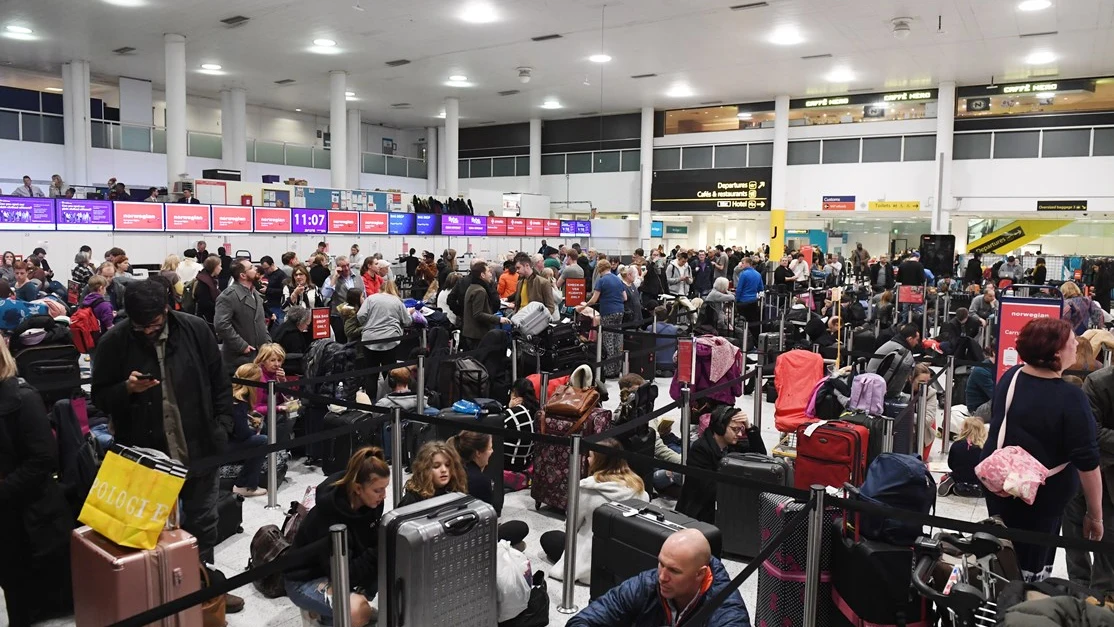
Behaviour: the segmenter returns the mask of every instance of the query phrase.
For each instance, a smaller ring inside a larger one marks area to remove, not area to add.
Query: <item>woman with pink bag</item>
[[[1008,527],[1059,536],[1063,511],[1073,496],[1079,492],[1081,482],[1087,505],[1084,534],[1087,539],[1102,540],[1103,532],[1100,498],[1102,486],[1095,421],[1088,400],[1080,389],[1060,379],[1064,368],[1074,361],[1077,340],[1068,321],[1049,318],[1033,319],[1022,328],[1016,341],[1016,348],[1023,365],[1013,367],[1001,377],[995,391],[989,437],[976,473],[986,488],[987,509],[991,515],[999,515]],[[1051,575],[1056,548],[1015,542],[1019,564],[1027,581],[1040,581]]]

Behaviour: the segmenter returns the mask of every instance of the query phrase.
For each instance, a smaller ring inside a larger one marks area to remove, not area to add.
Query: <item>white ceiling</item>
[[[727,7],[752,0],[613,0],[605,3],[600,0],[488,0],[500,17],[487,25],[462,22],[457,15],[470,0],[358,0],[365,11],[356,11],[353,0],[9,0],[0,12],[0,26],[15,24],[34,29],[33,42],[0,37],[0,64],[60,77],[60,64],[75,57],[89,60],[96,81],[111,84],[121,75],[163,83],[163,32],[186,34],[189,93],[213,96],[224,86],[245,86],[251,104],[324,113],[328,111],[328,71],[347,70],[365,120],[402,127],[435,125],[444,97],[459,96],[464,125],[567,117],[591,111],[632,111],[646,105],[661,109],[770,99],[782,93],[798,96],[841,93],[853,88],[881,90],[931,86],[948,79],[963,85],[1050,76],[1073,77],[1114,74],[1114,0],[1055,0],[1051,9],[1032,13],[1019,12],[1016,0],[769,0],[769,7],[735,11]],[[805,39],[799,45],[781,46],[767,42],[768,33],[781,26],[797,27]],[[914,17],[911,36],[901,41],[891,36],[891,18]],[[307,52],[316,37],[338,41],[333,56]],[[1027,66],[1024,58],[1033,51],[1054,52],[1057,60],[1044,66]],[[443,84],[451,74],[466,74],[474,87],[454,89]],[[834,68],[847,68],[855,77],[837,85],[825,79]],[[239,14],[252,18],[244,27],[228,28],[218,20]],[[692,97],[670,98],[666,93],[678,82],[692,87]],[[516,66],[534,67],[534,80],[525,86],[517,80]],[[224,76],[200,74],[201,63],[221,63]],[[592,64],[586,57],[602,50],[614,58],[609,64]],[[562,33],[558,41],[532,42],[531,36]],[[565,108],[545,111],[539,105],[553,97]],[[124,45],[138,50],[124,57],[110,52]],[[409,58],[409,65],[390,69],[384,62]],[[1056,31],[1056,35],[1022,39],[1021,34]],[[391,110],[391,103],[411,102],[411,110]],[[273,81],[293,77],[296,84],[280,88]],[[804,61],[800,57],[826,53],[834,57]],[[499,97],[497,91],[522,89],[519,95]],[[636,80],[629,76],[652,72],[658,77]]]

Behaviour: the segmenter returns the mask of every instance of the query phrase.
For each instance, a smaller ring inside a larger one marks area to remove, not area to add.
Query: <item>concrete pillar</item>
[[[949,221],[950,225],[950,231],[955,237],[955,254],[966,254],[968,241],[968,232],[969,218],[966,216],[953,215]]]
[[[949,217],[956,204],[952,192],[952,160],[955,112],[956,108],[956,82],[944,82],[939,85],[936,140],[936,184],[934,190],[935,201],[932,208],[931,228],[933,234],[944,234],[950,231]]]
[[[167,184],[172,187],[183,175],[189,176],[186,163],[187,155],[186,100],[186,66],[185,49],[186,39],[183,35],[169,33],[164,35],[165,59],[166,136]]]
[[[347,74],[343,71],[330,71],[330,175],[330,184],[333,189],[348,189],[347,172],[348,167],[347,158],[347,128],[346,82]]]
[[[221,130],[222,152],[222,166],[228,169],[237,170],[243,173],[246,167],[246,91],[243,87],[221,90]]]
[[[355,189],[360,187],[360,179],[362,160],[362,127],[361,110],[351,108],[348,112],[347,127],[347,172],[348,186]]]
[[[529,154],[529,184],[528,189],[531,194],[541,194],[541,188],[542,134],[542,121],[539,119],[530,119]]]
[[[446,167],[445,192],[451,198],[455,198],[459,193],[458,169],[459,153],[459,98],[446,98],[445,103],[446,116],[445,121],[445,140],[444,147]]]
[[[444,126],[437,127],[437,144],[438,148],[437,171],[437,188],[434,193],[437,195],[441,195],[445,193],[447,182],[448,170],[446,158],[446,130]],[[454,172],[458,173],[457,165],[453,164]]]
[[[64,179],[67,184],[76,185],[90,185],[88,166],[90,147],[90,128],[89,65],[87,61],[74,60],[63,65],[64,165]]]
[[[437,193],[438,184],[440,173],[440,162],[438,152],[438,127],[426,127],[426,157],[427,177],[426,194],[433,195]]]
[[[651,246],[651,197],[653,172],[654,107],[643,107],[641,111],[640,156],[640,170],[641,174],[640,187],[639,223],[639,237],[642,247],[647,251]]]
[[[785,233],[785,217],[788,182],[787,172],[788,166],[789,109],[790,99],[786,94],[775,98],[774,142],[773,140],[771,188],[769,195],[771,211],[769,217],[769,242],[771,258],[780,258],[784,251]]]

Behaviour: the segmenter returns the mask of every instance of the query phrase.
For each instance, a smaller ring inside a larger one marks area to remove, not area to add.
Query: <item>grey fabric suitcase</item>
[[[719,483],[717,489],[716,526],[722,530],[724,553],[751,558],[761,551],[761,532],[757,515],[761,493],[758,489]],[[751,453],[729,453],[721,459],[720,472],[779,486],[793,486],[793,471],[791,465],[783,458]]]
[[[497,517],[493,507],[468,495],[451,493],[387,512],[380,523],[379,590],[380,625],[427,627],[446,625],[457,627],[492,627],[497,624],[496,563]]]

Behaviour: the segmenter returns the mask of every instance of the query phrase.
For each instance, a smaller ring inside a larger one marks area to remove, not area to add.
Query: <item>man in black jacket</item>
[[[1084,381],[1083,390],[1089,401],[1096,423],[1100,457],[1100,466],[1103,479],[1102,504],[1102,514],[1104,529],[1114,528],[1114,367],[1105,367],[1089,375]],[[1066,557],[1068,575],[1071,581],[1100,592],[1107,593],[1114,592],[1114,553],[1090,553],[1068,549]],[[1063,515],[1062,532],[1064,537],[1084,539],[1084,518],[1087,514],[1087,506],[1081,489],[1073,500],[1068,503]]]
[[[96,406],[111,416],[116,443],[159,450],[188,466],[223,452],[232,428],[232,402],[230,381],[225,372],[215,338],[203,319],[168,309],[167,287],[156,281],[145,280],[133,283],[126,292],[125,307],[128,317],[105,332],[98,344],[98,354],[112,357],[95,360],[92,373],[92,395]],[[217,504],[219,489],[219,475],[216,468],[191,472],[180,493],[182,528],[197,538],[203,562],[213,563],[213,547],[217,544]]]
[[[264,291],[264,297],[266,309],[269,318],[273,317],[275,325],[283,323],[285,315],[281,306],[283,300],[284,288],[287,275],[280,267],[275,265],[272,256],[263,256],[260,261],[260,268],[266,281],[266,287]]]
[[[896,282],[908,286],[917,286],[924,285],[926,281],[925,276],[924,267],[920,261],[920,256],[918,252],[915,252],[899,264]]]
[[[700,469],[717,472],[722,458],[727,448],[736,444],[745,432],[747,425],[747,417],[740,408],[722,406],[713,410],[709,424],[700,438],[691,444],[689,451],[688,465]],[[700,521],[715,524],[717,486],[715,482],[690,476],[685,478],[680,497],[676,505],[675,510]]]
[[[895,285],[895,281],[893,267],[889,261],[887,256],[881,255],[877,263],[870,266],[870,283],[873,288],[884,290],[892,290]]]
[[[471,273],[461,275],[447,298],[447,302],[450,309],[463,323],[464,309],[464,299],[467,291],[472,282]],[[488,295],[488,300],[493,312],[497,312],[501,310],[501,305],[496,281],[492,281],[486,284]],[[477,257],[476,261],[484,261]]]

